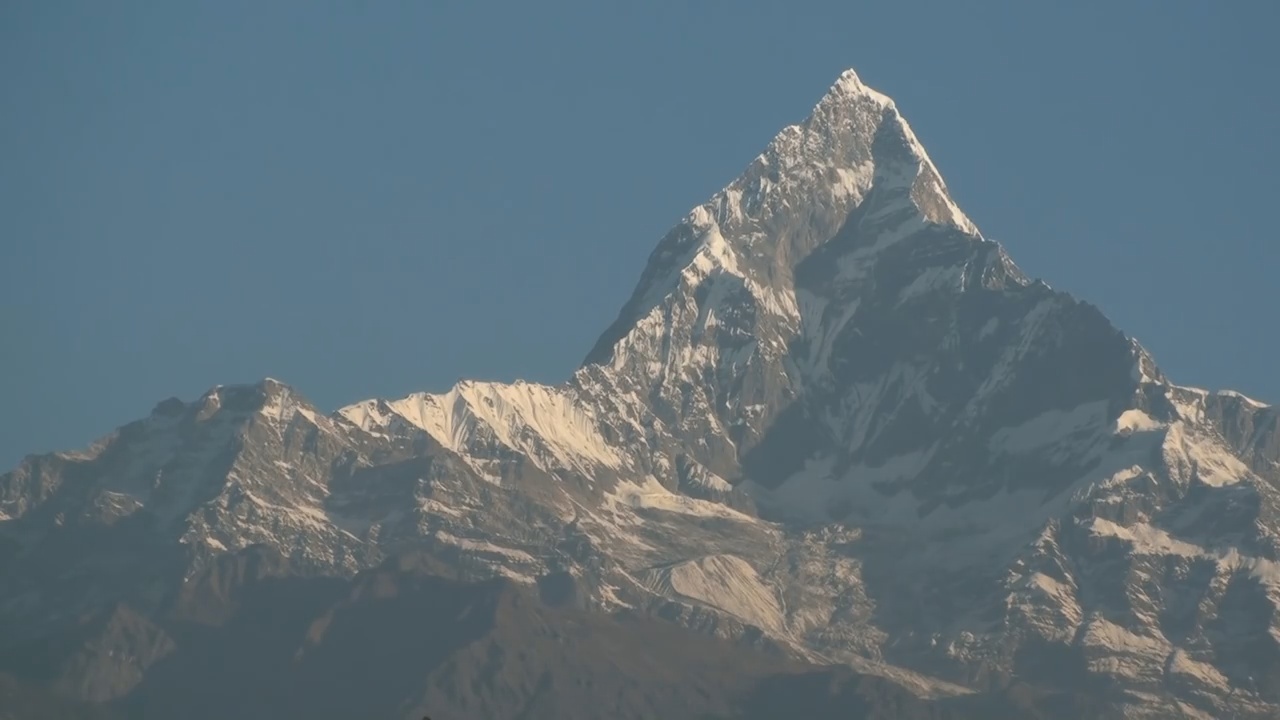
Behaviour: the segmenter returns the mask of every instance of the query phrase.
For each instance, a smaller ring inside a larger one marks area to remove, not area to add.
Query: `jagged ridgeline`
[[[569,380],[557,386],[463,382],[445,392],[366,401],[326,414],[280,381],[215,388],[193,402],[169,400],[84,450],[30,457],[0,481],[0,678],[28,705],[129,718],[557,718],[1169,718],[1273,718],[1280,714],[1280,511],[1280,412],[1244,396],[1176,386],[1145,351],[1094,307],[1029,278],[955,206],[937,169],[893,102],[846,71],[801,124],[786,128],[726,188],[690,212],[658,243],[631,297]]]

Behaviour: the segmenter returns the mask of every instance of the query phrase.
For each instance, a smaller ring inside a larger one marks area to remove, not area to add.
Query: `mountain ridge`
[[[235,623],[244,572],[349,584],[406,553],[423,553],[434,574],[476,584],[497,578],[569,601],[588,616],[632,613],[760,650],[769,645],[812,665],[842,664],[889,679],[925,700],[996,692],[1024,680],[1055,692],[1089,692],[1130,717],[1267,716],[1280,706],[1280,412],[1248,397],[1175,386],[1148,354],[1095,307],[1023,274],[1000,245],[985,238],[950,198],[940,174],[891,100],[844,72],[803,122],[783,130],[737,179],[686,215],[657,245],[630,298],[573,375],[557,385],[463,381],[444,392],[365,400],[326,414],[279,380],[214,387],[190,404],[170,399],[81,452],[33,456],[0,479],[0,570],[9,581],[0,596],[0,624],[16,647],[69,637],[42,672],[94,701],[130,705],[158,661],[207,648],[210,639],[173,639],[166,614],[191,581],[229,602],[219,613]],[[220,585],[201,580],[233,558],[256,558],[279,557],[240,566]],[[488,689],[475,703],[537,690]],[[83,643],[143,658],[130,666]],[[84,627],[69,618],[103,617]]]

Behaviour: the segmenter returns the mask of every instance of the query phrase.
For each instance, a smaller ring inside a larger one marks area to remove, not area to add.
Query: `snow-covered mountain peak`
[[[843,71],[814,107],[811,114],[815,114],[819,110],[825,106],[832,106],[851,103],[860,98],[871,102],[883,108],[892,108],[895,104],[892,98],[864,84],[855,70],[851,68]]]
[[[287,394],[292,391],[290,387],[281,381],[267,377],[255,382],[247,383],[216,384],[201,395],[201,400],[216,397],[226,398],[231,397],[247,398],[252,397],[268,398],[282,393]]]
[[[840,75],[803,123],[783,129],[770,149],[779,151],[782,160],[810,164],[824,161],[856,168],[862,167],[865,153],[869,152],[882,181],[895,176],[901,182],[927,185],[923,189],[938,195],[932,202],[948,204],[945,213],[939,213],[927,203],[920,208],[934,223],[954,225],[968,234],[978,234],[977,229],[952,202],[937,168],[892,98],[864,84],[851,68]],[[841,151],[856,162],[841,163]]]
[[[371,399],[342,408],[335,414],[365,431],[376,434],[410,428],[424,432],[444,447],[474,462],[497,447],[523,453],[544,469],[616,467],[621,461],[617,451],[601,438],[597,420],[591,408],[585,406],[565,387],[552,387],[520,381],[510,384],[488,382],[462,381],[444,394],[416,393],[394,401]],[[490,474],[485,468],[477,466],[476,470],[483,476]]]
[[[848,68],[841,72],[836,81],[832,86],[832,90],[856,91],[866,89],[854,68]]]
[[[831,139],[831,144],[853,147],[869,143],[881,185],[891,180],[911,186],[911,197],[927,219],[934,223],[953,226],[968,234],[979,235],[978,230],[951,199],[940,172],[892,98],[864,84],[853,70],[846,70],[814,108],[809,118],[795,130],[788,128],[779,138],[808,135]]]
[[[196,402],[199,416],[207,417],[220,411],[228,411],[237,415],[248,415],[260,413],[278,420],[287,420],[296,410],[303,409],[310,415],[314,415],[313,409],[294,389],[278,380],[271,378],[265,378],[254,383],[222,384],[210,388]],[[169,413],[173,413],[178,408],[167,400]]]
[[[863,247],[858,262],[864,266],[893,241],[934,225],[980,239],[977,228],[954,203],[941,176],[915,134],[889,97],[863,84],[854,71],[846,71],[801,122],[783,129],[735,180],[686,215],[655,248],[633,294],[614,325],[604,333],[586,362],[603,362],[612,355],[615,344],[668,297],[701,285],[707,278],[722,277],[717,283],[743,286],[763,309],[797,322],[799,305],[793,281],[798,267],[852,222],[867,228],[863,235],[876,241]]]
[[[543,589],[568,581],[583,608],[651,611],[691,629],[737,639],[766,638],[824,663],[846,661],[899,677],[918,670],[922,687],[982,687],[1014,677],[1055,687],[1117,687],[1135,717],[1275,717],[1280,704],[1280,409],[1231,393],[1178,387],[1167,380],[1148,353],[1094,307],[1025,277],[999,245],[984,239],[952,201],[936,168],[893,102],[847,71],[804,121],[783,130],[734,182],[687,214],[657,246],[631,298],[583,365],[560,386],[463,380],[449,390],[355,403],[325,417],[278,380],[215,387],[190,404],[172,399],[83,452],[31,457],[0,484],[0,632],[54,647],[31,623],[56,612],[65,619],[123,597],[160,623],[164,588],[194,587],[193,574],[266,549],[304,573],[346,577],[412,547],[449,575],[482,579],[498,575]],[[67,630],[50,619],[49,638]]]

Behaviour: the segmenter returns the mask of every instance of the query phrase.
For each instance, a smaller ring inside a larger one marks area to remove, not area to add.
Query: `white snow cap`
[[[864,84],[854,69],[846,69],[840,74],[819,103],[829,102],[836,98],[850,97],[855,96],[868,98],[885,107],[896,107],[892,99],[888,96]]]
[[[838,89],[854,90],[861,89],[865,87],[854,69],[850,68],[842,72],[835,83],[832,87],[833,90]]]

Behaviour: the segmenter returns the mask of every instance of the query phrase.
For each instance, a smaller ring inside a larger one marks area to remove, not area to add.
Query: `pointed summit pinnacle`
[[[865,87],[854,69],[849,68],[842,72],[831,89],[842,89],[855,90]]]
[[[895,108],[895,104],[891,98],[877,91],[863,83],[854,69],[846,69],[838,77],[818,103],[817,108],[836,103],[844,103],[853,98],[863,98],[882,108]]]
[[[838,233],[855,212],[880,224],[876,238],[903,238],[927,224],[945,226],[981,238],[978,230],[951,199],[941,176],[891,98],[865,85],[853,69],[843,71],[804,121],[782,129],[738,177],[704,203],[692,209],[659,243],[628,302],[588,355],[585,364],[603,364],[613,356],[614,348],[646,315],[672,295],[716,272],[736,277],[757,297],[757,303],[793,320],[799,315],[792,286],[796,266]]]

